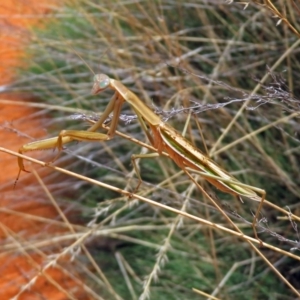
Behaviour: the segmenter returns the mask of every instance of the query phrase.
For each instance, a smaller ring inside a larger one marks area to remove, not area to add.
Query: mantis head
[[[106,89],[110,84],[110,79],[107,75],[103,74],[96,74],[94,77],[94,83],[92,89],[92,94],[95,95]]]

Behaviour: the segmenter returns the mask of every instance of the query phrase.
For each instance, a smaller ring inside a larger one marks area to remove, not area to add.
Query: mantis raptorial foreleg
[[[53,149],[57,148],[59,152],[52,161],[56,160],[59,154],[63,149],[63,145],[68,143],[72,141],[84,141],[93,142],[103,141],[111,138],[106,134],[99,133],[95,132],[82,131],[68,130],[64,130],[56,137],[47,139],[26,144],[19,149],[19,153],[23,154],[22,153],[30,151],[41,150]],[[17,179],[18,180],[21,171],[29,172],[25,168],[22,158],[18,157],[18,162],[20,170]]]
[[[58,153],[51,162],[54,162],[58,157],[63,148],[63,145],[68,143],[72,141],[77,141],[96,142],[103,141],[111,139],[114,135],[118,122],[113,117],[110,128],[107,134],[99,133],[95,131],[102,127],[103,124],[113,110],[113,113],[119,116],[122,105],[124,101],[122,97],[116,92],[111,99],[105,110],[99,120],[93,125],[85,131],[68,130],[64,130],[56,137],[32,142],[24,145],[19,149],[19,153],[22,154],[26,152],[33,151],[37,150],[58,149]],[[19,172],[16,181],[17,182],[19,178],[21,171],[29,172],[25,168],[22,158],[18,157]]]

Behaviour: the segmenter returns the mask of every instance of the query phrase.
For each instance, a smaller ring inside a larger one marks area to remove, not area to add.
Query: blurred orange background
[[[24,249],[23,245],[35,237],[40,231],[42,222],[48,219],[55,219],[58,215],[58,211],[45,196],[41,187],[36,184],[37,180],[32,174],[29,178],[27,186],[32,184],[33,189],[25,189],[24,185],[19,185],[14,191],[13,184],[18,172],[17,161],[15,157],[0,152],[1,171],[0,176],[1,195],[0,200],[0,234],[2,249],[0,253],[0,299],[8,299],[17,297],[13,299],[89,299],[78,279],[78,275],[75,270],[67,271],[60,265],[43,270],[47,256],[45,252],[34,249]],[[0,52],[0,101],[0,110],[1,146],[16,151],[23,144],[28,142],[28,138],[19,133],[29,133],[31,137],[41,138],[46,134],[40,119],[27,121],[26,116],[32,115],[36,110],[27,106],[13,105],[13,101],[23,101],[24,95],[20,93],[5,93],[5,85],[12,83],[17,77],[16,67],[25,67],[24,50],[30,42],[33,27],[47,26],[45,15],[51,13],[55,6],[63,3],[53,0],[32,0],[20,1],[6,0],[0,6],[0,39],[1,43]],[[51,225],[46,233],[43,226],[43,234],[55,234],[67,229]],[[18,252],[8,249],[10,244],[15,245],[14,249],[21,245]],[[51,255],[56,250],[51,249]],[[68,264],[68,260],[62,263]]]

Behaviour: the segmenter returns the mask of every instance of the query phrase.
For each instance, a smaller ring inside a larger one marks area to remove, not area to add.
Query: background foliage
[[[265,1],[265,6],[256,1],[244,7],[241,3],[220,1],[99,1],[78,0],[66,3],[64,7],[53,9],[51,25],[42,30],[37,29],[27,50],[30,59],[11,90],[34,93],[37,102],[45,104],[41,113],[28,117],[28,121],[47,115],[45,126],[52,137],[63,129],[83,129],[88,127],[81,114],[101,113],[112,95],[111,90],[96,97],[90,95],[93,73],[104,73],[122,82],[180,132],[187,127],[186,137],[204,151],[206,144],[213,159],[243,182],[267,190],[267,199],[282,207],[288,206],[297,215],[299,194],[299,126],[296,114],[299,110],[298,94],[299,68],[299,40],[296,21],[300,13],[290,1]],[[82,226],[76,230],[80,237],[90,230],[92,234],[82,241],[91,255],[83,251],[77,254],[75,246],[73,263],[85,280],[83,284],[105,299],[146,299],[195,299],[199,296],[191,288],[199,289],[222,299],[293,299],[293,294],[269,269],[244,241],[189,220],[143,203],[131,202],[118,194],[69,177],[53,185],[55,175],[51,174],[45,181],[60,205],[71,204]],[[123,188],[134,189],[137,178],[132,171],[131,155],[142,151],[140,146],[118,136],[106,143],[75,143],[69,146],[57,163],[80,174]],[[165,158],[141,160],[140,165],[143,184],[139,193],[158,202],[180,209],[184,204],[187,212],[215,223],[229,226],[222,217],[184,175],[172,176],[180,171],[174,163]],[[228,211],[235,214],[234,220],[246,234],[252,235],[252,230],[246,220],[251,222],[256,205],[247,199],[242,203],[201,181],[202,186]],[[298,240],[298,233],[288,219],[278,220],[278,211],[267,209],[262,212],[269,229],[291,240]],[[270,250],[263,250],[266,256],[297,289],[299,273],[292,259]],[[130,122],[120,122],[121,131],[139,140],[147,141],[136,119]],[[286,241],[280,241],[268,232],[259,234],[263,241],[288,251],[292,246]],[[272,4],[288,19],[273,18]],[[126,104],[122,112],[128,118],[134,114]],[[195,118],[200,121],[205,141],[201,139]],[[278,120],[293,113],[294,117],[283,123]],[[277,121],[276,125],[261,129]]]

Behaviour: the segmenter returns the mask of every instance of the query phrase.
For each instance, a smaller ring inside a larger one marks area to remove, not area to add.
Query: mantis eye
[[[109,83],[107,80],[103,80],[98,83],[101,90],[102,89],[103,89],[107,87]]]
[[[110,80],[108,76],[104,74],[98,74],[94,76],[94,82],[97,83],[99,89],[102,89],[100,90],[107,88],[109,86]]]

